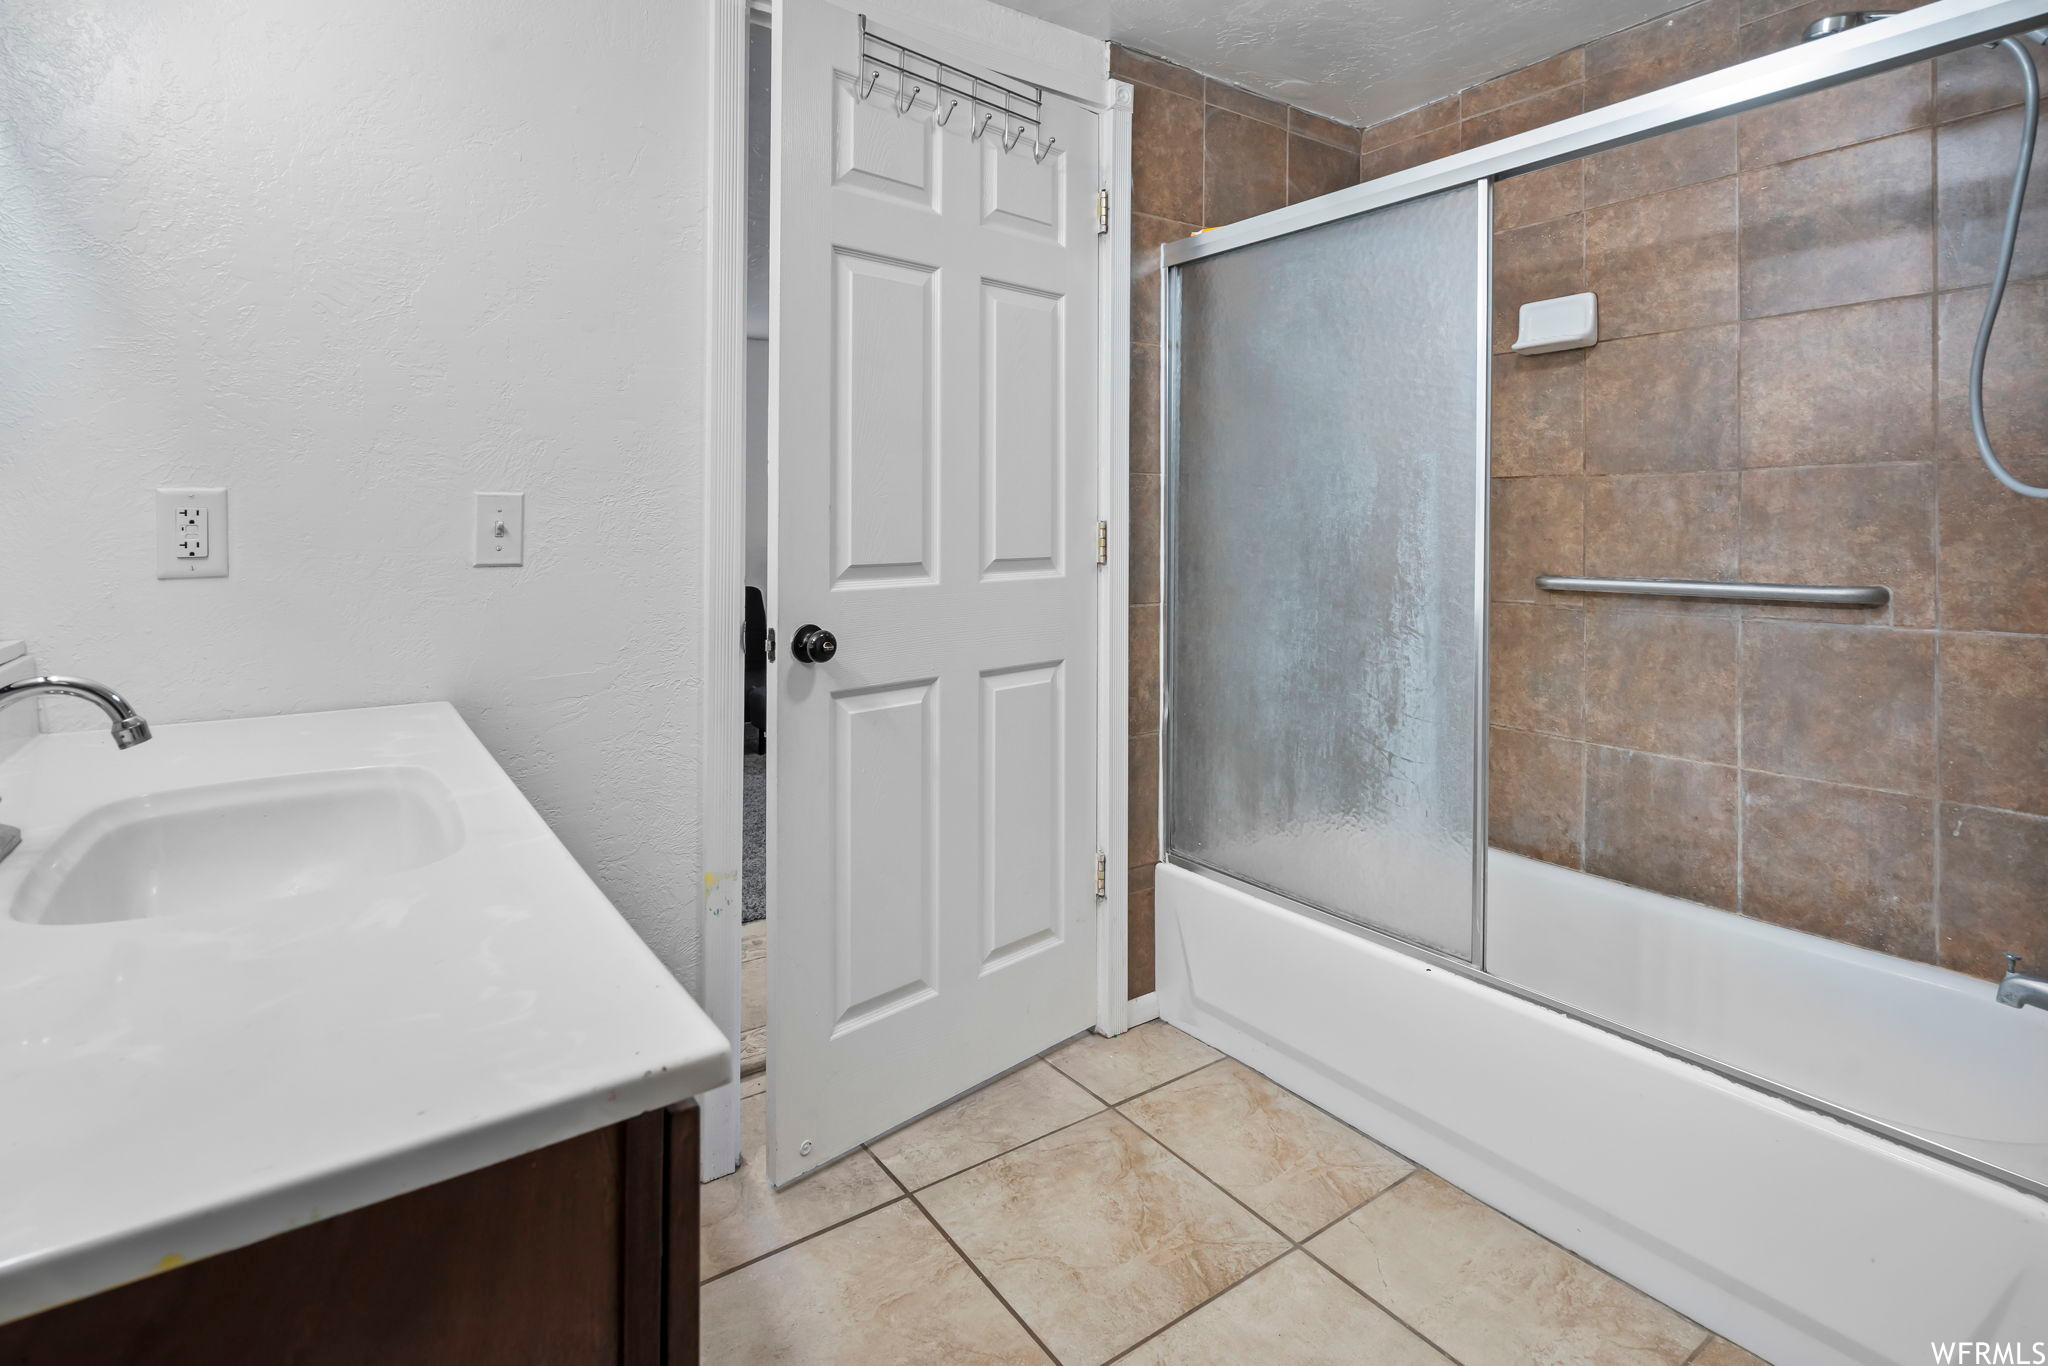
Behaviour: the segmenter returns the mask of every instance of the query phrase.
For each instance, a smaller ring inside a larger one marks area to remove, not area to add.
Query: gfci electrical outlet
[[[523,563],[524,522],[524,493],[479,493],[475,497],[473,566],[519,565]]]
[[[221,488],[157,489],[156,494],[157,553],[157,579],[220,577],[228,575],[227,489]]]

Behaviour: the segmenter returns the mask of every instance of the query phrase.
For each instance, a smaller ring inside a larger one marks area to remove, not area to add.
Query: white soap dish
[[[1597,301],[1594,293],[1587,292],[1527,303],[1520,308],[1519,334],[1510,349],[1521,354],[1538,354],[1592,346],[1597,341]]]

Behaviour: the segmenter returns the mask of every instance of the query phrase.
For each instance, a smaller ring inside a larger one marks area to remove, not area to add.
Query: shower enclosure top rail
[[[1891,601],[1891,592],[1887,586],[1804,585],[1772,583],[1641,578],[1611,578],[1541,575],[1534,580],[1539,588],[1554,592],[1576,592],[1686,598],[1730,602],[1882,607]]]
[[[1933,4],[1774,53],[1352,187],[1162,245],[1161,265],[1171,267],[1484,179],[1522,173],[1839,84],[2042,26],[2048,19],[2048,0],[1937,0]]]

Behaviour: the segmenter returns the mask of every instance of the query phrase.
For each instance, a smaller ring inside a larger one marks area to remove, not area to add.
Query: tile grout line
[[[1071,1081],[1108,1108],[1113,1108],[1174,1083],[1225,1060],[1229,1055],[1220,1053],[1222,1051],[1212,1049],[1218,1056],[1163,1081],[1127,1096],[1121,1100],[1113,1101],[1106,1098],[1078,1078],[1068,1073],[1056,1063],[1052,1061],[1049,1055],[1040,1055],[1044,1060],[1064,1077]],[[1147,1021],[1126,1031],[1127,1035],[1159,1021]]]
[[[1290,1243],[1290,1252],[1300,1252],[1338,1277],[1341,1282],[1372,1304],[1391,1319],[1413,1334],[1419,1339],[1437,1351],[1448,1360],[1455,1362],[1456,1358],[1442,1348],[1426,1335],[1422,1333],[1390,1309],[1337,1272],[1306,1246],[1306,1242],[1296,1240],[1272,1223],[1232,1192],[1223,1186],[1206,1172],[1150,1131],[1127,1116],[1123,1116],[1119,1109],[1119,1116],[1139,1130],[1170,1155],[1220,1192],[1227,1198],[1236,1203],[1284,1240]],[[1316,1230],[1309,1236],[1312,1238],[1325,1232],[1337,1222],[1341,1222],[1364,1208],[1393,1188],[1405,1182],[1417,1172],[1424,1169],[1418,1164],[1414,1163],[1401,1154],[1395,1154],[1409,1163],[1411,1170],[1396,1181],[1366,1199],[1353,1209],[1348,1211],[1330,1224]],[[1180,1317],[1185,1318],[1214,1302],[1259,1271],[1266,1268],[1290,1254],[1283,1252],[1244,1277],[1218,1291],[1190,1309]],[[1282,1086],[1277,1082],[1238,1060],[1240,1065],[1245,1067],[1264,1079],[1287,1095],[1300,1099],[1295,1093]],[[1352,1132],[1357,1133],[1389,1152],[1395,1151],[1380,1144],[1377,1140],[1350,1125],[1344,1126]],[[1320,1107],[1314,1107],[1313,1102],[1303,1101],[1327,1116],[1328,1111],[1321,1111]],[[1162,1326],[1159,1332],[1163,1332],[1170,1324]],[[1133,1350],[1149,1337],[1138,1344],[1133,1344]],[[1340,1125],[1344,1121],[1337,1120]],[[1334,1121],[1336,1116],[1330,1116]],[[1175,1319],[1176,1324],[1181,1320]],[[1224,1055],[1226,1059],[1230,1055]]]
[[[1103,1100],[1084,1085],[1050,1063],[1047,1054],[1066,1045],[1066,1040],[1059,1045],[1055,1045],[1055,1050],[1047,1050],[1047,1053],[1035,1054],[1029,1059],[1008,1070],[987,1082],[918,1117],[922,1119],[930,1116],[965,1098],[987,1088],[1003,1078],[1023,1070],[1033,1062],[1044,1061],[1063,1077],[1085,1093],[1092,1099],[1097,1101],[1099,1108],[1080,1118],[1014,1145],[988,1157],[920,1186],[918,1190],[924,1190],[957,1176],[980,1167],[1053,1135],[1105,1112],[1115,1108],[1114,1104]],[[884,1174],[902,1191],[902,1195],[873,1206],[794,1239],[776,1246],[755,1256],[734,1265],[700,1282],[700,1287],[721,1279],[758,1262],[766,1260],[780,1253],[889,1206],[904,1198],[914,1198],[914,1193],[879,1154],[873,1152],[872,1141],[859,1145],[857,1150],[867,1155]],[[1223,1055],[1181,1076],[1187,1076],[1223,1060]],[[913,1120],[889,1132],[894,1133],[919,1121]],[[1169,1085],[1182,1078],[1176,1077],[1159,1085]],[[1154,1087],[1138,1094],[1148,1094],[1159,1087]],[[829,1165],[837,1165],[837,1161],[844,1161],[843,1157]]]
[[[1134,1100],[1182,1080],[1228,1059],[1228,1055],[1219,1052],[1217,1057],[1196,1067],[1126,1098],[1124,1102],[1113,1103],[1102,1099],[1100,1095],[1089,1088],[1078,1079],[1071,1076],[1051,1063],[1049,1055],[1053,1050],[1047,1050],[1047,1053],[1034,1055],[1030,1061],[1044,1061],[1063,1077],[1097,1102],[1100,1108],[1057,1128],[1042,1133],[999,1152],[921,1186],[914,1191],[907,1184],[879,1155],[874,1152],[870,1144],[862,1144],[860,1150],[868,1155],[902,1193],[899,1197],[869,1209],[831,1226],[835,1228],[906,1199],[914,1205],[925,1218],[940,1234],[985,1285],[1004,1307],[1017,1321],[1053,1362],[1058,1363],[1060,1359],[1049,1348],[1025,1319],[1023,1315],[1017,1310],[994,1284],[969,1254],[956,1241],[918,1197],[918,1192],[930,1189],[935,1186],[983,1166],[987,1165],[1037,1143],[1045,1139],[1106,1113],[1113,1113],[1126,1122],[1131,1124],[1147,1137],[1157,1141],[1142,1125],[1138,1125],[1122,1114],[1117,1105]],[[1191,1314],[1242,1282],[1242,1281],[1288,1253],[1284,1252],[1249,1272],[1244,1276],[1205,1299],[1187,1312]],[[826,1228],[785,1245],[751,1260],[756,1261],[764,1260],[800,1243],[825,1232],[829,1232],[831,1228]],[[1168,1149],[1162,1142],[1160,1146],[1207,1181],[1207,1175],[1202,1173],[1184,1158]],[[1168,1324],[1151,1334],[1118,1353],[1118,1357],[1124,1355],[1172,1324]],[[752,1264],[751,1261],[721,1272],[719,1277],[710,1278],[714,1280]],[[1274,1228],[1273,1230],[1286,1241],[1287,1235]],[[1011,1069],[1011,1073],[1022,1069],[1027,1063]],[[1292,1240],[1288,1240],[1290,1245],[1292,1251]],[[975,1094],[970,1090],[967,1095]],[[1172,1322],[1179,1322],[1178,1318]],[[1181,1318],[1188,1316],[1184,1314]]]
[[[1411,1170],[1357,1204],[1300,1239],[1298,1245],[1305,1250],[1306,1245],[1359,1212],[1425,1169],[1418,1164],[1410,1163]]]
[[[1744,208],[1749,196],[1750,178],[1742,164],[1741,115],[1736,116],[1734,135],[1736,163],[1736,206],[1734,232],[1736,314],[1735,454],[1738,466],[1734,504],[1734,549],[1737,578],[1744,576],[1747,558],[1745,485],[1748,467],[1744,419],[1744,359],[1749,349],[1750,329],[1743,315]],[[1749,613],[1739,608],[1735,613],[1733,672],[1735,676],[1734,716],[1735,776],[1732,913],[1743,915],[1745,900],[1745,842],[1749,770],[1745,766],[1745,714],[1748,702],[1747,636],[1745,626]],[[1736,40],[1740,49],[1740,23]],[[1930,312],[1938,311],[1930,300]]]
[[[1927,67],[1932,92],[1928,102],[1929,112],[1924,121],[1915,121],[1905,126],[1866,136],[1854,138],[1850,141],[1821,148],[1817,150],[1752,166],[1745,166],[1740,163],[1740,152],[1738,147],[1736,168],[1726,176],[1716,176],[1686,185],[1671,186],[1637,195],[1629,196],[1597,205],[1582,203],[1579,211],[1586,212],[1616,204],[1622,204],[1680,190],[1726,178],[1739,177],[1748,172],[1805,161],[1837,151],[1863,146],[1888,138],[1922,132],[1938,133],[1943,128],[1976,119],[1981,119],[2010,110],[2014,105],[2002,105],[1994,109],[1982,110],[1945,118],[1940,113],[1938,74],[1936,67],[1936,59],[1922,59]],[[1462,100],[1463,95],[1490,82],[1482,82],[1475,86],[1465,87],[1439,99],[1458,99],[1460,103],[1458,116],[1435,128],[1425,129],[1372,150],[1383,150],[1415,141],[1437,131],[1444,126],[1456,126],[1461,128],[1466,119],[1463,113]],[[1590,81],[1583,76],[1577,81],[1560,82],[1556,85],[1495,107],[1473,117],[1484,118],[1536,99],[1552,96],[1575,85],[1590,87]],[[1512,71],[1491,79],[1500,79],[1520,73],[1572,51],[1584,52],[1593,45],[1587,44],[1575,49],[1569,49]],[[1361,148],[1361,157],[1367,154],[1363,148],[1364,135],[1374,129],[1414,112],[1409,110],[1360,128]],[[1737,23],[1736,30],[1738,34],[1744,29],[1767,22],[1778,16],[1773,15],[1747,23]],[[1548,219],[1517,225],[1517,227],[1532,227],[1556,221],[1568,215],[1560,214]],[[1739,119],[1741,114],[1722,116],[1732,122]],[[1420,109],[1439,101],[1429,101],[1415,108]],[[1582,163],[1591,159],[1588,155],[1575,159]],[[1421,165],[1427,162],[1417,162],[1412,165]],[[1728,69],[1724,66],[1714,69],[1723,70]],[[1743,59],[1738,58],[1737,64]]]
[[[1343,1284],[1455,1366],[1460,1366],[1460,1360],[1433,1339],[1360,1287],[1310,1248],[1303,1246],[1299,1250]]]
[[[1049,1347],[973,1259],[899,1178],[877,1159],[878,1163],[903,1192],[903,1199],[908,1201],[982,1283],[1052,1363],[1056,1366],[1060,1366],[1061,1360]]]
[[[1117,1116],[1159,1147],[1253,1217],[1262,1225],[1291,1246],[1298,1246],[1291,1237],[1189,1160],[1140,1123],[1117,1110]]]
[[[1943,832],[1945,821],[1942,762],[1943,702],[1943,630],[1947,625],[1942,591],[1943,575],[1941,496],[1944,469],[1938,463],[1932,472],[1933,500],[1933,586],[1934,602],[1933,673],[1931,697],[1932,754],[1932,824],[1930,910],[1932,941],[1929,960],[1940,967],[1944,956],[1942,940]],[[1938,292],[1941,282],[1942,215],[1940,129],[1929,139],[1931,230],[1929,234],[1929,266],[1931,283]],[[1936,435],[1936,459],[1941,458],[1940,436],[1942,376],[1941,351],[1941,297],[1937,291],[1930,306],[1930,347],[1934,360],[1930,382],[1930,426]],[[1930,62],[1930,105],[1937,118],[1940,111],[1939,80]]]
[[[1141,1338],[1111,1358],[1112,1362],[1120,1359],[1221,1298],[1251,1278],[1294,1252],[1302,1252],[1321,1265],[1321,1260],[1308,1251],[1302,1240],[1297,1240],[1271,1222],[1189,1159],[1143,1125],[1122,1112],[1120,1107],[1225,1061],[1235,1061],[1287,1095],[1294,1098],[1391,1154],[1395,1152],[1326,1111],[1294,1093],[1250,1066],[1219,1051],[1219,1057],[1191,1071],[1110,1106],[1109,1109],[1184,1166],[1257,1220],[1289,1245],[1287,1249],[1209,1295],[1180,1315]],[[1402,1161],[1407,1162],[1411,1170],[1330,1222],[1312,1231],[1308,1236],[1315,1237],[1358,1211],[1388,1191],[1401,1184],[1421,1168],[1403,1155],[1395,1153]],[[1340,1281],[1434,1348],[1434,1343],[1385,1307],[1340,1276]]]
[[[1413,1170],[1349,1210],[1341,1218],[1357,1211],[1418,1171],[1428,1169],[1409,1155],[1394,1148],[1313,1101],[1298,1094],[1277,1080],[1248,1063],[1226,1054],[1225,1058],[1234,1061],[1287,1095],[1353,1133],[1357,1134],[1410,1166]],[[1320,1228],[1317,1233],[1325,1230]]]
[[[1394,1311],[1346,1277],[1307,1245],[1427,1168],[1382,1143],[1242,1061],[1218,1050],[1218,1058],[1113,1104],[1102,1102],[1104,1108],[918,1188],[923,1191],[1105,1113],[1113,1113],[1288,1244],[1287,1248],[1211,1294],[1181,1314],[1116,1353],[1108,1361],[1119,1361],[1294,1252],[1304,1255],[1448,1361],[1455,1363],[1457,1358]],[[1235,1061],[1288,1096],[1409,1164],[1410,1171],[1300,1239],[1293,1238],[1144,1126],[1122,1112],[1120,1107],[1226,1061]],[[931,1225],[1050,1360],[1057,1364],[1060,1360],[1014,1306],[901,1177],[864,1144],[859,1149],[876,1163],[900,1192],[899,1196],[734,1266],[700,1283],[704,1286],[905,1200]],[[1477,1202],[1545,1243],[1582,1262],[1656,1304],[1663,1305],[1644,1291],[1483,1201]],[[1698,1324],[1706,1336],[1693,1355],[1715,1340],[1713,1332]],[[1094,1098],[1095,1094],[1073,1077],[1067,1078]],[[1469,1199],[1477,1199],[1455,1187]]]
[[[996,1153],[922,1184],[913,1190],[904,1180],[889,1167],[887,1162],[866,1145],[862,1148],[868,1152],[891,1178],[909,1194],[921,1192],[992,1163],[1096,1117],[1114,1108],[1105,1103],[1088,1114],[1032,1137]]]
[[[935,1115],[1007,1077],[1019,1073],[1035,1062],[1044,1062],[1063,1079],[1069,1082],[1097,1103],[1099,1108],[1083,1116],[1019,1142],[970,1164],[920,1185],[916,1190],[924,1190],[1003,1157],[1091,1118],[1122,1103],[1108,1101],[1051,1061],[1050,1054],[1066,1046],[1069,1041],[1064,1041],[1053,1048],[1032,1057],[983,1084],[969,1090],[872,1140],[859,1145],[907,1194],[912,1193],[883,1157],[874,1151],[874,1143]],[[1219,1053],[1218,1057],[1127,1098],[1133,1100],[1221,1062],[1228,1056]]]
[[[1561,1252],[1565,1255],[1595,1269],[1619,1285],[1624,1286],[1638,1295],[1677,1314],[1677,1310],[1643,1290],[1633,1282],[1625,1279],[1603,1266],[1544,1234],[1495,1206],[1473,1195],[1462,1187],[1449,1181],[1424,1164],[1415,1161],[1404,1153],[1390,1147],[1363,1130],[1349,1124],[1342,1119],[1294,1092],[1277,1081],[1240,1060],[1236,1060],[1243,1066],[1264,1078],[1280,1090],[1327,1115],[1333,1120],[1407,1162],[1413,1169],[1397,1181],[1373,1195],[1356,1207],[1311,1236],[1311,1238],[1318,1237],[1336,1223],[1349,1218],[1416,1174],[1422,1172],[1427,1172],[1461,1195],[1500,1216],[1537,1239]],[[1316,1255],[1305,1245],[1308,1240],[1304,1240],[1301,1250],[1312,1256]],[[1683,1315],[1678,1315],[1688,1322],[1695,1322]],[[1347,1285],[1351,1284],[1348,1279],[1342,1278],[1340,1273],[1340,1279],[1344,1279]],[[1710,1340],[1713,1335],[1711,1330],[1707,1330]],[[1363,1295],[1367,1293],[1359,1289],[1358,1293]],[[1315,1259],[1321,1262],[1321,1257]],[[1368,1299],[1373,1298],[1367,1294]]]
[[[1103,1366],[1110,1366],[1126,1358],[1148,1343],[1153,1341],[1250,1280],[1301,1249],[1290,1246],[1267,1261],[1253,1268],[1212,1295],[1118,1351],[1104,1361]]]
[[[1877,787],[1836,778],[1823,778],[1747,765],[1645,749],[1561,733],[1508,725],[1499,725],[1494,728],[1553,739],[1569,741],[1597,749],[1697,765],[1701,767],[1733,770],[1739,768],[1765,777],[1844,788],[1860,792],[1918,800],[1933,801],[1938,799],[1935,788],[1919,791],[1909,789]],[[2038,819],[2048,818],[2048,814],[1988,806],[1983,803],[1950,802],[1950,804],[1975,806],[1983,809]]]
[[[1988,292],[1988,281],[1917,289],[1807,307],[1751,314],[1742,312],[1739,301],[1735,317],[1681,326],[1601,336],[1594,345],[1677,336],[1716,328],[1812,317],[1821,314],[1925,298],[1935,300],[1949,296]],[[1512,228],[1495,230],[1495,237],[1510,236],[1542,227],[1550,227],[1578,214],[1592,214],[1598,209],[1580,210]],[[2010,283],[2017,285],[2038,285],[2048,281],[2048,270],[2026,275],[2015,274]],[[1739,177],[1722,177],[1659,193],[1668,194],[1715,184]],[[1490,354],[1496,358],[1516,355],[1511,346],[1492,348]],[[1974,455],[1934,456],[1940,460],[1968,461]],[[1754,468],[1782,468],[1778,466],[1758,466]],[[1859,464],[1864,461],[1833,462]]]
[[[728,1268],[699,1282],[699,1289],[780,1254],[899,1202],[907,1196],[899,1195],[827,1225]]]
[[[1098,1108],[1085,1115],[1021,1141],[1011,1146],[944,1175],[923,1183],[913,1190],[889,1165],[887,1160],[873,1150],[873,1140],[861,1145],[860,1150],[866,1152],[895,1184],[904,1190],[905,1194],[913,1197],[918,1193],[929,1189],[966,1173],[987,1165],[1105,1113],[1116,1110],[1118,1105],[1147,1095],[1226,1060],[1229,1055],[1220,1056],[1189,1071],[1127,1098],[1126,1102],[1113,1103],[1105,1100],[1076,1079],[1054,1067],[1060,1076],[1074,1085],[1097,1103]],[[1049,1066],[1053,1066],[1044,1055],[1035,1055],[1032,1061],[1047,1061]],[[973,1095],[973,1091],[964,1095]],[[947,1107],[937,1107],[941,1110]]]
[[[1116,1101],[1103,1100],[1104,1105],[1110,1108],[1116,1108],[1142,1098],[1228,1060],[1228,1055],[1224,1055],[1219,1052],[1219,1056],[1167,1080],[1148,1087]]]

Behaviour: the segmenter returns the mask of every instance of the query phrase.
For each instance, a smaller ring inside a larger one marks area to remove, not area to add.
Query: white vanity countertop
[[[727,1041],[618,914],[447,703],[157,727],[154,742],[121,753],[102,728],[39,737],[0,766],[0,819],[23,827],[24,845],[0,865],[0,1322],[470,1171],[695,1095],[725,1082],[730,1065]],[[385,766],[424,772],[444,787],[460,820],[460,846],[436,863],[289,897],[99,924],[25,924],[10,913],[32,868],[83,814],[117,801],[209,784]]]

